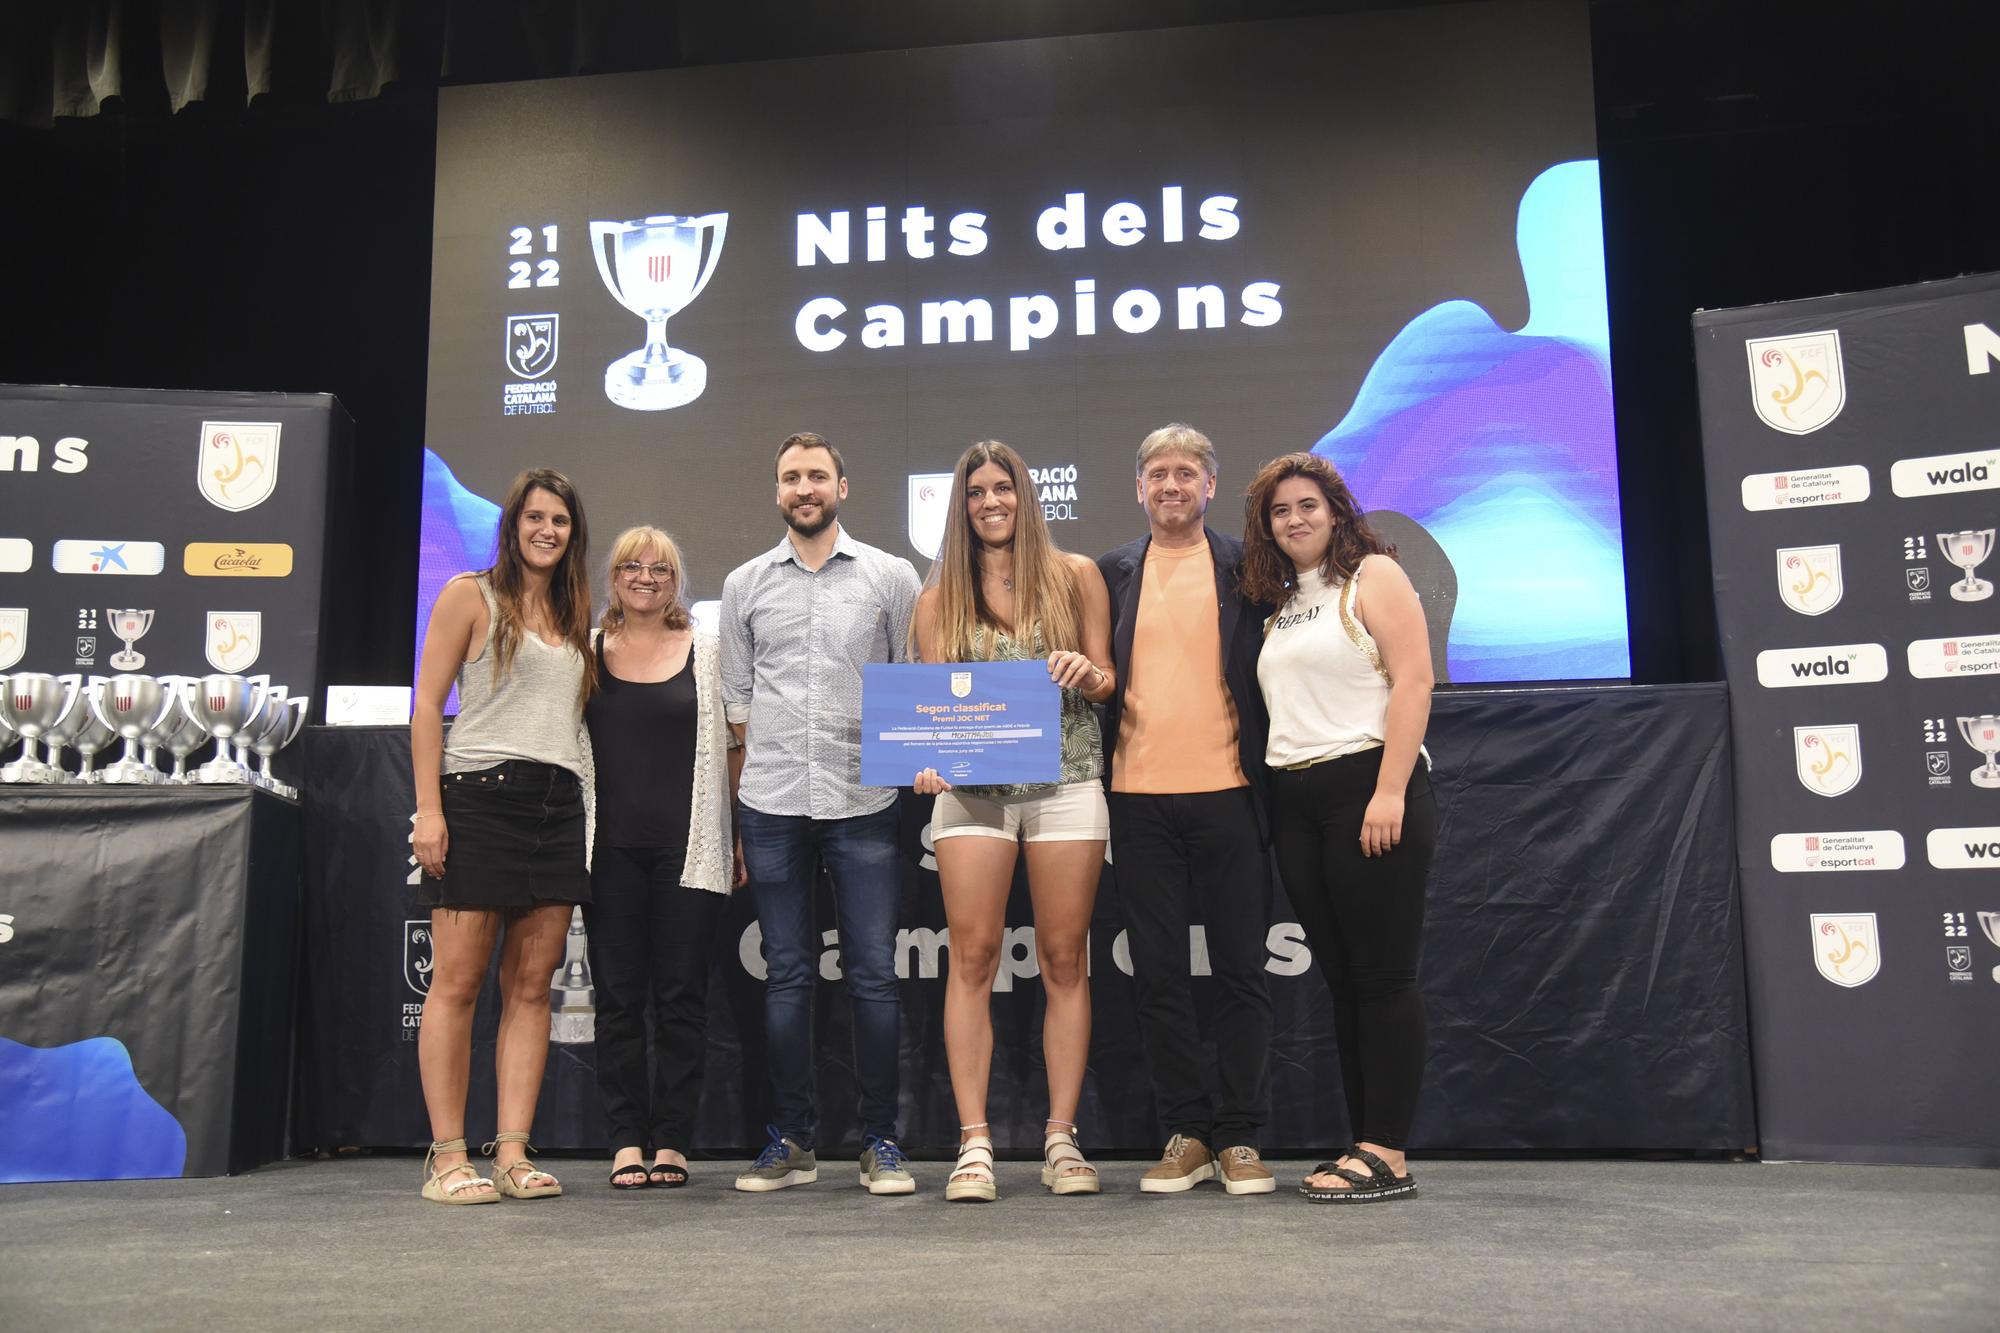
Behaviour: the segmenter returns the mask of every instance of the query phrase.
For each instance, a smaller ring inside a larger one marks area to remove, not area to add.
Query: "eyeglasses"
[[[670,579],[674,573],[674,567],[666,562],[648,564],[634,561],[623,563],[617,566],[617,572],[623,577],[636,579],[643,573],[650,572],[655,579],[662,580]]]

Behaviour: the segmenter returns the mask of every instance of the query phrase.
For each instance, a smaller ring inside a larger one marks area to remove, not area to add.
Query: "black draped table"
[[[1423,974],[1431,1031],[1425,1091],[1413,1137],[1416,1150],[1739,1152],[1756,1146],[1733,844],[1726,697],[1721,685],[1442,691],[1428,737],[1441,809],[1440,845],[1428,909]],[[430,964],[427,915],[415,907],[408,842],[411,801],[407,728],[317,728],[307,731],[305,996],[300,1026],[300,1105],[306,1146],[416,1145],[428,1140],[414,1046]],[[913,1151],[948,1157],[957,1139],[940,1023],[949,945],[927,835],[928,801],[904,793],[903,1132]],[[1275,901],[1267,967],[1276,1020],[1267,1151],[1313,1150],[1348,1141],[1327,996],[1281,891]],[[769,1097],[762,1071],[761,960],[750,897],[738,892],[724,914],[712,982],[707,1083],[695,1148],[737,1155],[762,1142]],[[1080,1120],[1092,1151],[1147,1153],[1159,1149],[1112,867],[1105,868],[1091,942],[1094,1037]],[[989,1115],[1002,1153],[1036,1156],[1046,1108],[1030,910],[1017,883],[995,1006],[996,1042]],[[593,1077],[588,980],[574,964],[552,979],[555,1035],[536,1127],[537,1144],[562,1149],[602,1148],[606,1131]],[[851,1034],[825,892],[820,919],[828,930],[817,1009],[822,1137],[829,1146],[854,1142]],[[477,1017],[468,1136],[490,1138],[497,999],[490,983]],[[1206,970],[1199,934],[1189,946],[1198,973]]]
[[[241,1170],[285,1156],[291,1083],[300,887],[300,807],[291,801],[244,786],[140,787],[0,785],[0,1181],[205,1176]]]

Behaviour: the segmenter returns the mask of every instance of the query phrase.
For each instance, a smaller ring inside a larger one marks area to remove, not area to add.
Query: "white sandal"
[[[1075,1135],[1076,1125],[1050,1119],[1049,1124],[1067,1125],[1068,1129],[1045,1133],[1044,1155],[1045,1161],[1041,1177],[1043,1185],[1056,1195],[1100,1193],[1101,1185],[1097,1170],[1081,1153]]]
[[[493,1182],[478,1173],[468,1159],[436,1170],[431,1169],[433,1159],[440,1153],[468,1152],[466,1141],[462,1138],[431,1142],[423,1167],[428,1177],[421,1190],[422,1198],[436,1203],[454,1205],[469,1205],[499,1202],[500,1196],[494,1189]]]
[[[994,1158],[991,1137],[986,1134],[976,1134],[963,1141],[952,1175],[945,1186],[945,1200],[990,1202],[997,1200],[997,1187],[993,1170]],[[961,1126],[961,1131],[990,1128],[983,1122],[975,1125]]]

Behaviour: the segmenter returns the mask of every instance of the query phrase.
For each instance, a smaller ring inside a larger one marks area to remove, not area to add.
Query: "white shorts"
[[[1022,842],[1106,840],[1109,828],[1108,810],[1102,784],[1096,779],[1062,785],[1040,795],[994,797],[951,790],[937,795],[931,829],[933,842],[955,836],[982,836]]]

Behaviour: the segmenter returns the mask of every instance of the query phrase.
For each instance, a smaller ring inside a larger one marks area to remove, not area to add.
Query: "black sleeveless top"
[[[597,839],[603,846],[685,849],[690,823],[694,774],[697,703],[693,644],[681,669],[665,682],[641,683],[620,680],[608,669],[601,636],[597,646],[599,684],[584,711],[591,740],[596,773]]]

